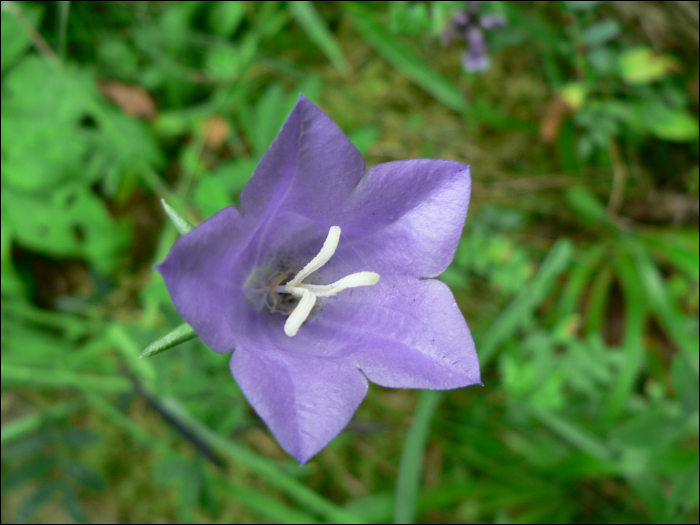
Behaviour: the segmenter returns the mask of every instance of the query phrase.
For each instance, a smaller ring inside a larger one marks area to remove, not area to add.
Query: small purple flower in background
[[[333,121],[314,104],[301,97],[240,197],[241,210],[228,206],[178,240],[160,268],[177,310],[209,347],[220,354],[232,351],[231,371],[249,401],[287,451],[304,464],[342,431],[367,393],[369,380],[385,387],[444,389],[480,384],[479,364],[471,334],[448,286],[433,278],[443,273],[453,259],[467,213],[471,184],[468,166],[452,161],[421,159],[384,163],[365,170],[363,157]]]
[[[453,42],[455,38],[460,37],[466,41],[467,47],[462,56],[463,68],[469,72],[473,72],[485,70],[490,66],[490,59],[487,53],[487,44],[485,38],[484,31],[507,25],[507,20],[503,16],[491,15],[482,16],[478,13],[482,2],[478,1],[470,1],[468,8],[464,11],[454,14],[452,19],[446,26],[442,36],[442,43],[446,46]]]

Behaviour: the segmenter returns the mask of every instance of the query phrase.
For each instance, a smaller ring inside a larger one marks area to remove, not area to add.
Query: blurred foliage
[[[491,68],[478,74],[461,71],[459,45],[442,48],[438,39],[453,15],[468,8],[466,2],[193,2],[2,2],[1,90],[2,288],[2,522],[150,522],[435,522],[690,523],[698,521],[698,7],[694,2],[482,2],[480,14],[503,16],[509,24],[487,34]],[[486,386],[441,393],[394,391],[374,386],[347,430],[304,468],[284,454],[249,406],[230,374],[226,357],[212,353],[196,338],[151,359],[138,359],[143,349],[181,324],[160,276],[152,271],[178,236],[159,205],[162,198],[195,224],[234,202],[301,92],[321,105],[349,136],[370,164],[420,156],[455,159],[473,165],[472,209],[453,264],[441,278],[451,286],[476,338]]]

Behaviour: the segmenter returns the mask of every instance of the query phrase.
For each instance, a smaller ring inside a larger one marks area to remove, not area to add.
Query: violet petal
[[[448,389],[480,384],[479,365],[472,336],[449,288],[442,282],[432,279],[424,280],[389,277],[374,287],[354,290],[352,294],[346,291],[327,304],[319,315],[316,324],[336,329],[345,349],[340,353],[347,355],[352,364],[358,366],[370,381],[386,387],[411,388]],[[320,331],[316,325],[312,330]]]
[[[241,330],[240,308],[245,305],[241,282],[242,274],[235,263],[247,245],[253,233],[245,223],[238,208],[231,206],[222,210],[178,240],[164,261],[157,267],[163,276],[174,304],[182,316],[210,348],[219,353],[230,352],[236,345],[237,335]]]
[[[240,200],[242,210],[248,221],[261,221],[287,209],[304,212],[305,216],[315,220],[325,220],[334,213],[338,205],[344,202],[364,172],[365,165],[363,157],[338,126],[319,108],[301,95],[298,101],[270,148],[263,157],[253,176],[243,190]]]
[[[338,250],[338,258],[347,261],[358,258],[357,266],[363,266],[384,275],[409,275],[415,277],[434,277],[443,273],[452,261],[460,238],[467,212],[471,188],[471,180],[468,166],[452,161],[424,159],[385,163],[369,168],[346,203],[340,217],[339,223],[343,229],[343,238]]]
[[[329,443],[347,424],[368,391],[368,381],[357,368],[347,366],[338,359],[296,355],[292,353],[272,353],[253,349],[239,348],[233,354],[231,360],[231,371],[244,393],[262,419],[266,422],[282,446],[302,464],[307,461]]]

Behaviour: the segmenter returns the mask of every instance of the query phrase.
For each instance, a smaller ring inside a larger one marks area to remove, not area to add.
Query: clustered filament
[[[304,284],[304,280],[327,263],[335,252],[340,240],[341,230],[340,226],[332,226],[320,251],[299,273],[285,284],[281,284],[292,271],[287,271],[275,279],[270,285],[270,294],[290,294],[300,301],[291,312],[284,326],[285,333],[290,337],[295,336],[312,311],[318,297],[331,297],[346,289],[373,285],[379,282],[380,276],[376,272],[364,271],[351,274],[329,285],[322,285]],[[272,311],[277,304],[276,299]]]

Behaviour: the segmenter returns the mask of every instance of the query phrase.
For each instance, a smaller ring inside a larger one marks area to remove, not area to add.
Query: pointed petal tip
[[[288,451],[292,457],[294,457],[300,464],[300,466],[303,466],[316,456],[331,443],[330,442],[318,447],[318,444],[307,446],[303,443],[299,443],[297,449],[292,452]],[[336,438],[334,437],[331,441]]]
[[[299,462],[300,466],[304,466],[315,454],[304,454],[297,453],[293,454],[290,454]]]

